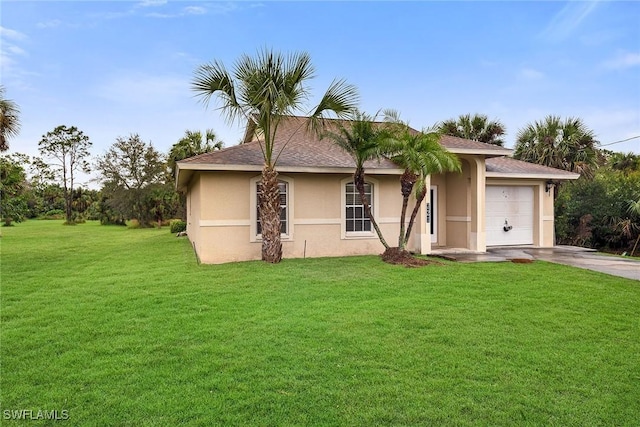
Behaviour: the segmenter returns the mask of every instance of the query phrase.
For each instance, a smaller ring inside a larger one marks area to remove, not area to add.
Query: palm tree
[[[185,136],[173,145],[169,153],[168,161],[168,165],[171,171],[172,176],[175,180],[175,170],[176,162],[184,159],[216,150],[221,150],[224,146],[224,142],[220,140],[212,129],[206,129],[206,139],[204,143],[201,131],[185,131]]]
[[[364,162],[379,158],[382,154],[381,147],[382,141],[391,136],[384,127],[375,124],[375,117],[359,111],[354,111],[349,121],[337,123],[337,131],[325,131],[323,136],[329,138],[352,157],[356,166],[353,176],[354,185],[360,196],[365,212],[385,249],[390,247],[384,237],[371,210],[370,202],[366,196],[365,185],[366,184]]]
[[[569,117],[563,121],[559,116],[549,115],[541,121],[537,121],[533,124],[529,124],[518,132],[514,154],[514,158],[580,174],[588,178],[592,178],[597,167],[597,155],[598,151],[596,147],[599,143],[595,138],[594,133],[584,125],[581,119]]]
[[[640,228],[640,197],[636,200],[628,200],[628,212],[631,217],[635,218],[638,225],[636,229]],[[632,250],[629,256],[633,256],[640,240],[640,233],[639,233]]]
[[[216,61],[200,66],[195,73],[192,88],[201,98],[206,106],[215,94],[221,102],[221,109],[232,124],[236,119],[243,119],[255,126],[264,161],[262,175],[260,205],[260,219],[262,227],[262,259],[268,262],[277,263],[282,259],[282,248],[280,236],[280,211],[277,163],[280,154],[287,144],[282,145],[279,151],[274,150],[275,138],[281,120],[285,117],[302,111],[303,104],[309,95],[308,81],[314,77],[314,69],[307,53],[295,53],[286,56],[265,48],[254,57],[243,54],[234,65],[232,72],[228,71],[222,62]],[[358,98],[356,88],[342,80],[334,80],[315,108],[303,113],[311,118],[310,122],[312,130],[319,131],[322,117],[331,112],[341,117],[355,108]]]
[[[0,85],[0,151],[5,151],[9,150],[8,139],[18,135],[20,128],[19,114],[20,112],[18,107],[12,100],[5,99],[5,90],[4,86]]]
[[[172,178],[175,182],[176,176],[176,163],[181,160],[198,155],[221,149],[224,147],[224,142],[220,140],[212,129],[207,129],[205,135],[205,140],[204,145],[201,131],[185,131],[185,136],[172,146],[168,156],[167,164]],[[180,210],[180,216],[183,221],[187,221],[186,212],[186,194],[183,192],[179,192],[178,195]]]
[[[622,171],[626,175],[637,170],[640,170],[640,155],[637,155],[631,152],[625,153],[616,152],[611,154],[608,162],[613,170]]]
[[[395,131],[392,138],[386,140],[384,150],[392,161],[405,170],[400,178],[403,201],[400,220],[400,231],[398,241],[398,247],[400,251],[404,251],[410,237],[413,225],[421,204],[427,194],[426,183],[426,178],[433,173],[441,173],[449,171],[461,171],[461,165],[457,156],[440,145],[440,133],[433,129],[426,129],[421,132],[414,132],[406,122],[401,121],[397,112],[388,110],[385,114],[385,120],[393,124]],[[405,218],[410,196],[415,189],[416,202],[410,220],[405,233]]]
[[[478,114],[471,115],[461,115],[456,119],[452,119],[446,120],[437,125],[437,131],[443,134],[459,137],[495,145],[503,146],[505,141],[501,137],[506,133],[504,125],[497,120],[491,122],[486,115]]]

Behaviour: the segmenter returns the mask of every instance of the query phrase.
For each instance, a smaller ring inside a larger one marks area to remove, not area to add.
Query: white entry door
[[[486,186],[486,246],[521,245],[533,244],[534,195],[533,187],[527,186]]]

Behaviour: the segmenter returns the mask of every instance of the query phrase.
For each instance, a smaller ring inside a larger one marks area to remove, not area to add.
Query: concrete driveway
[[[590,249],[568,246],[557,246],[553,248],[516,247],[496,247],[488,248],[487,253],[483,254],[461,253],[447,253],[443,251],[443,256],[463,262],[489,262],[508,261],[516,259],[525,260],[541,260],[600,272],[612,275],[640,281],[640,260],[602,254]]]

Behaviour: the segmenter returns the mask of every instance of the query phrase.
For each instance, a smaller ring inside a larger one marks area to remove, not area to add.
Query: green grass
[[[640,292],[638,282],[542,262],[530,264],[496,263],[464,264],[449,263],[417,269],[386,265],[376,257],[288,260],[276,265],[253,262],[198,267],[187,239],[175,239],[167,230],[133,230],[90,223],[64,228],[59,221],[33,221],[2,229],[1,247],[0,412],[3,425],[26,425],[24,421],[7,421],[7,410],[67,410],[69,421],[32,422],[28,425],[129,426],[213,425],[262,426],[484,425],[633,426],[640,422]]]

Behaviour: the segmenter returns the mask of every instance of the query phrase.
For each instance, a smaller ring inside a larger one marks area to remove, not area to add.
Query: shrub
[[[185,222],[181,220],[172,220],[170,224],[170,232],[173,233],[179,233],[185,231],[186,231],[186,226],[187,226],[186,222]]]
[[[48,211],[39,217],[39,219],[46,220],[56,220],[65,219],[65,213],[63,210],[59,209],[53,209]]]
[[[140,222],[136,219],[131,219],[128,224],[127,227],[130,229],[137,229],[142,228]]]

